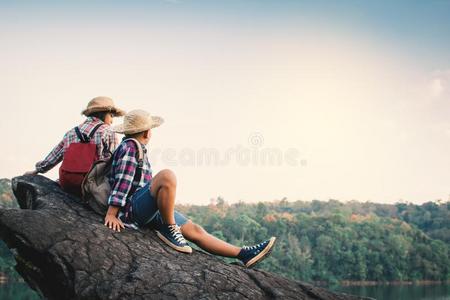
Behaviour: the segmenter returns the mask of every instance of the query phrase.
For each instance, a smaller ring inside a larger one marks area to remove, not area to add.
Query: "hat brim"
[[[150,125],[136,128],[126,128],[125,129],[124,124],[117,125],[112,127],[112,130],[117,133],[124,134],[133,134],[145,131],[159,126],[164,123],[164,119],[158,116],[151,116],[152,121]]]
[[[93,113],[98,112],[109,112],[113,113],[115,117],[120,117],[125,115],[126,113],[125,111],[116,107],[111,107],[107,106],[109,107],[95,107],[83,110],[82,113],[83,115],[88,116]]]

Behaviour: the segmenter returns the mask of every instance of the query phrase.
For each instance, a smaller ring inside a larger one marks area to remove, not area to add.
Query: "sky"
[[[32,169],[59,141],[66,131],[83,122],[82,111],[93,96],[110,96],[124,110],[144,109],[165,119],[165,123],[155,130],[148,146],[153,174],[168,167],[178,175],[177,202],[183,204],[206,204],[219,196],[231,203],[239,201],[249,202],[278,200],[285,197],[289,200],[351,200],[393,203],[400,201],[417,203],[450,199],[450,118],[450,1],[207,1],[181,0],[121,1],[0,1],[0,99],[3,115],[0,120],[3,142],[0,158],[0,177],[11,178]],[[45,175],[57,179],[56,168]]]

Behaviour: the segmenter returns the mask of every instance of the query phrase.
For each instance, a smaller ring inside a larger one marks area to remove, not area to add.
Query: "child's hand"
[[[109,228],[114,230],[120,232],[120,228],[124,228],[124,225],[120,219],[113,215],[107,214],[105,217],[105,226],[109,227]]]

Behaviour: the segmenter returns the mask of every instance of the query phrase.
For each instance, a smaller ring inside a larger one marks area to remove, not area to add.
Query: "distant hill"
[[[0,179],[0,207],[3,208],[14,208],[18,207],[18,205],[11,188],[11,181],[12,180],[4,178],[6,179]]]

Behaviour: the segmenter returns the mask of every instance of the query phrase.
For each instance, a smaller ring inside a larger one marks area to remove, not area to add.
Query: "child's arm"
[[[61,162],[63,158],[64,148],[64,139],[67,137],[64,137],[52,150],[45,158],[45,159],[37,163],[36,162],[35,170],[27,173],[30,174],[34,172],[34,174],[40,173],[44,173],[48,171]]]

